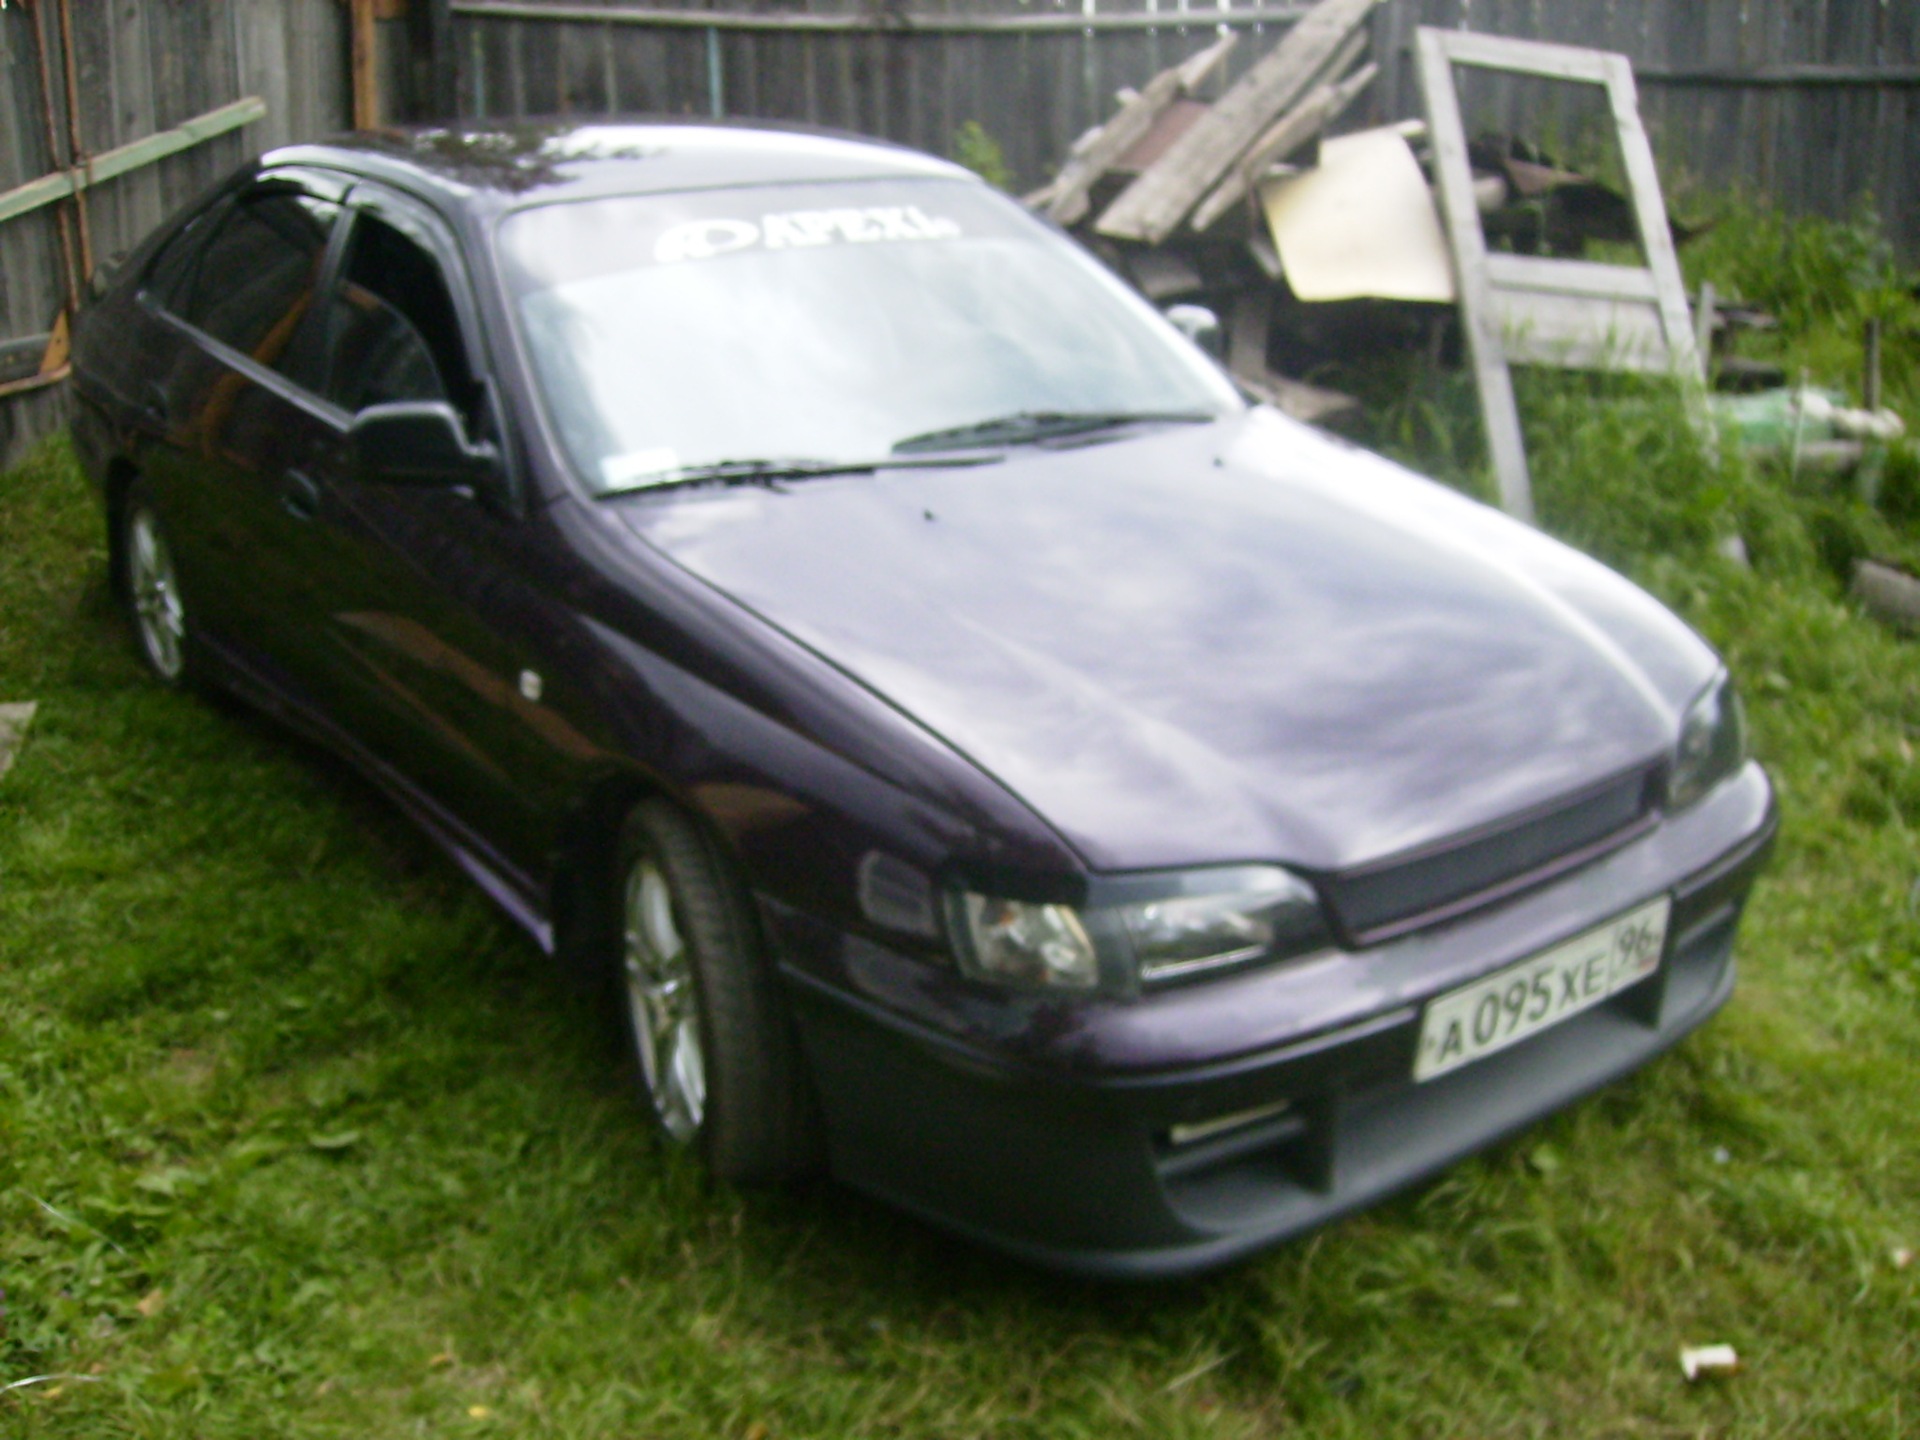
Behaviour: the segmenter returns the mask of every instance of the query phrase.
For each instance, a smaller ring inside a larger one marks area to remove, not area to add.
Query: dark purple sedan
[[[1187,1272],[1231,1259],[1381,1198],[1639,1066],[1705,1020],[1730,994],[1734,927],[1776,823],[1767,778],[1747,757],[1738,702],[1714,653],[1657,602],[1601,566],[1456,494],[1242,399],[1206,356],[1086,254],[959,169],[913,152],[809,132],[657,124],[397,133],[273,152],[162,229],[129,261],[76,339],[77,443],[109,518],[113,578],[157,677],[225,687],[340,751],[394,797],[541,945],[608,992],[630,1036],[635,1080],[665,1134],[731,1180],[818,1169],[950,1228],[1049,1265],[1116,1276]]]

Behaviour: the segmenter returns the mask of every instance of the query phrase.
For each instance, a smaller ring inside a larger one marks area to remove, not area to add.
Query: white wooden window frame
[[[1673,375],[1697,393],[1704,373],[1650,146],[1640,119],[1631,65],[1626,55],[1423,26],[1417,32],[1419,74],[1433,147],[1440,194],[1487,441],[1503,508],[1522,519],[1533,520],[1531,484],[1509,367],[1512,362],[1580,369],[1627,370]],[[1453,69],[1457,65],[1603,86],[1619,143],[1645,267],[1489,253],[1477,209]]]

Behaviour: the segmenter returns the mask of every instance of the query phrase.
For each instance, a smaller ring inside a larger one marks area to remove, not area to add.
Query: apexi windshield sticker
[[[952,218],[927,216],[917,205],[791,211],[763,215],[758,223],[734,218],[701,219],[676,225],[661,234],[654,248],[654,260],[661,264],[709,258],[757,246],[766,249],[810,248],[836,244],[942,240],[958,237],[963,230]]]

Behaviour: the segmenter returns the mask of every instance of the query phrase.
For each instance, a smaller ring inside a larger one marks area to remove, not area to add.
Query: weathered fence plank
[[[74,204],[68,199],[20,213],[36,192],[71,192],[78,171],[94,260],[107,265],[136,245],[165,215],[255,149],[339,130],[346,123],[343,7],[335,0],[69,0],[80,152],[75,154],[66,103],[66,60],[57,0],[43,0],[30,9],[17,3],[0,10],[0,210],[0,310],[0,353],[29,355],[67,301],[68,280],[54,211]],[[63,388],[0,397],[0,467],[65,418]],[[33,44],[36,20],[47,47],[50,84],[42,85]],[[258,103],[240,112],[234,105],[250,95],[266,98],[265,121],[235,128],[259,115]],[[45,108],[52,110],[56,141],[47,144]]]

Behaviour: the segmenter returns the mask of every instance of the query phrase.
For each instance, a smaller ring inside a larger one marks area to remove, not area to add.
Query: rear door
[[[213,208],[158,257],[142,298],[174,339],[152,352],[163,361],[147,382],[146,404],[161,424],[164,437],[143,456],[148,479],[174,540],[189,605],[206,639],[245,670],[297,694],[304,683],[287,650],[293,619],[311,603],[310,579],[299,562],[300,514],[314,498],[304,472],[340,438],[340,417],[318,394],[325,338],[315,302],[326,280],[346,187],[344,181],[314,171],[271,171]]]

